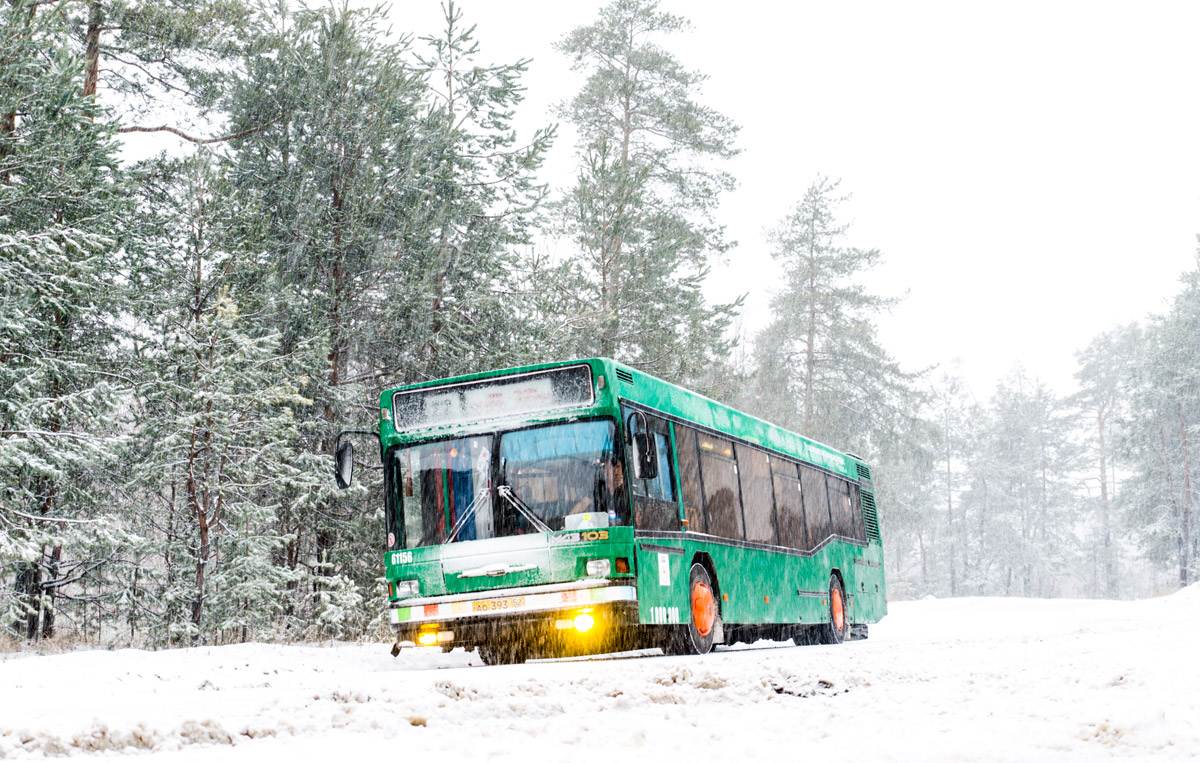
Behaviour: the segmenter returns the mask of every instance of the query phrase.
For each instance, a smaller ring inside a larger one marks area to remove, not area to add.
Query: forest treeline
[[[608,355],[734,404],[875,462],[892,595],[1133,595],[1165,590],[1194,577],[1196,541],[1190,501],[1200,335],[1200,271],[1190,274],[1168,313],[1099,337],[1079,357],[1079,393],[1063,399],[1020,369],[981,402],[942,369],[902,369],[875,335],[891,303],[864,290],[861,277],[883,254],[855,247],[838,211],[844,196],[836,180],[818,176],[765,239],[786,275],[772,295],[773,322],[751,338],[734,336],[740,302],[713,305],[702,292],[710,268],[731,250],[716,211],[736,180],[722,165],[739,151],[735,122],[699,101],[704,78],[669,53],[670,37],[688,25],[649,0],[614,0],[588,25],[564,32],[556,47],[583,83],[539,131],[517,134],[527,60],[494,64],[467,18],[447,3],[443,33],[426,39],[391,34],[385,11],[237,0],[14,0],[0,5],[0,627],[10,641],[53,639],[136,645],[374,636],[384,623],[382,500],[370,473],[349,491],[334,490],[329,452],[337,430],[373,427],[381,388],[462,373],[570,357]],[[538,173],[558,134],[551,118],[572,126],[577,171],[569,187],[550,189]],[[169,136],[177,148],[146,159],[129,149],[150,136]]]

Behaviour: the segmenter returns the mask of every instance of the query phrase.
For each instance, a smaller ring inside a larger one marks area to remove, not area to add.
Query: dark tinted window
[[[851,495],[853,528],[854,532],[852,537],[863,541],[867,540],[861,505],[860,487],[856,484],[851,484]]]
[[[707,533],[738,540],[744,539],[736,462],[734,457],[733,444],[727,439],[699,433],[698,440],[707,525]]]
[[[667,422],[647,415],[645,419],[649,426],[656,449],[657,476],[653,479],[638,479],[632,476],[632,464],[630,470],[634,496],[649,498],[662,501],[675,501],[674,482],[671,469],[670,446]],[[641,433],[641,416],[628,417],[628,410],[626,416],[632,433]],[[629,458],[633,459],[633,451],[629,448]]]
[[[695,430],[681,425],[675,425],[675,434],[680,483],[684,509],[684,515],[688,522],[688,529],[699,532],[708,532],[703,511],[703,495],[701,489],[700,471],[697,448],[697,438]]]
[[[746,540],[759,543],[776,544],[773,492],[768,456],[765,452],[748,447],[738,443],[736,449],[742,497]]]
[[[852,505],[848,481],[827,474],[828,493],[834,533],[846,537],[854,537],[854,527]]]
[[[813,547],[824,541],[832,532],[824,473],[807,466],[800,466],[804,509],[809,538]]]
[[[792,548],[804,550],[811,548],[807,535],[803,509],[801,482],[798,478],[797,464],[772,457],[771,466],[774,476],[774,493],[779,530],[780,544]]]
[[[638,479],[630,474],[633,491],[635,525],[643,529],[661,531],[679,530],[679,508],[676,498],[672,469],[671,446],[668,423],[658,417],[637,415],[631,417],[626,410],[626,420],[633,434],[640,434],[643,421],[648,427],[650,436],[655,442],[657,473],[653,479]],[[635,457],[631,447],[628,452],[631,460]]]

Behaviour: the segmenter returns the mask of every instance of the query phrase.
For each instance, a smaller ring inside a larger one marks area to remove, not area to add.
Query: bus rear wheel
[[[850,620],[844,586],[837,574],[831,574],[829,586],[829,621],[823,626],[821,642],[828,644],[841,644],[848,638],[850,630]]]
[[[669,652],[677,654],[706,654],[712,650],[718,630],[721,626],[720,610],[711,576],[702,564],[697,563],[692,565],[689,577],[689,604],[690,616],[689,623],[678,630],[674,635]]]

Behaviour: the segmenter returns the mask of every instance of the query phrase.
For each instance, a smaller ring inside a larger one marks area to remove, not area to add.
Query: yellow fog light
[[[424,646],[430,646],[438,644],[438,633],[435,631],[427,631],[419,634],[418,641],[419,645]]]
[[[578,632],[583,633],[590,631],[593,627],[595,623],[594,618],[589,614],[584,613],[576,616],[573,621],[573,626]]]

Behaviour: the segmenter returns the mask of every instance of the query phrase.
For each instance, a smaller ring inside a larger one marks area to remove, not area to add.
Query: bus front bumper
[[[456,646],[472,647],[502,639],[538,642],[549,648],[551,642],[564,646],[599,640],[611,641],[614,633],[638,623],[637,591],[630,580],[587,579],[574,582],[403,600],[391,603],[390,619],[398,644]]]

